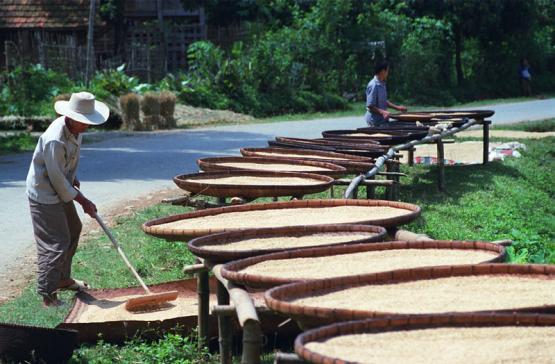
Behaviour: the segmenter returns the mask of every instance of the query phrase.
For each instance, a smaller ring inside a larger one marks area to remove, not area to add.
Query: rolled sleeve
[[[67,162],[66,159],[66,152],[63,143],[56,141],[50,141],[44,145],[44,158],[47,174],[48,172],[48,178],[53,188],[61,199],[65,202],[72,201],[77,196],[78,192],[67,179],[63,169]]]
[[[367,87],[366,94],[366,105],[367,107],[371,106],[378,107],[378,101],[377,94],[378,96],[377,88],[375,85],[371,85]]]

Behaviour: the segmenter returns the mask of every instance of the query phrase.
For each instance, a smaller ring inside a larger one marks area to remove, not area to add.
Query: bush
[[[119,99],[123,117],[123,128],[130,130],[140,130],[141,126],[140,123],[140,99],[138,95],[134,93],[128,93],[130,94],[122,95]]]
[[[54,71],[45,69],[41,64],[24,67],[17,67],[13,70],[3,74],[4,81],[0,89],[0,114],[7,115],[15,115],[28,116],[43,115],[54,116],[54,111],[52,103],[52,98],[71,87],[71,82],[67,76]]]
[[[103,99],[107,98],[111,95],[118,97],[124,94],[134,91],[139,85],[139,81],[137,78],[126,75],[124,71],[126,66],[124,64],[116,69],[110,69],[96,72],[89,85],[88,90],[92,93],[99,99]]]

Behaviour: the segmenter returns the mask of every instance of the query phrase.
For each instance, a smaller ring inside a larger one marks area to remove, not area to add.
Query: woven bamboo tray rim
[[[238,196],[253,197],[265,197],[278,196],[301,195],[319,192],[326,190],[332,186],[335,179],[326,175],[311,173],[287,172],[236,170],[238,171],[231,171],[209,172],[181,175],[173,178],[174,183],[179,187],[187,191],[220,197]],[[265,177],[278,179],[283,178],[300,178],[320,181],[320,183],[308,184],[307,185],[301,184],[277,185],[268,180],[268,184],[214,184],[198,182],[194,179],[225,178],[227,177]]]
[[[247,229],[214,234],[193,239],[188,244],[189,250],[195,255],[206,259],[210,261],[219,263],[266,254],[298,249],[307,248],[301,246],[293,248],[255,249],[247,251],[217,251],[203,248],[207,246],[221,245],[246,239],[275,237],[286,236],[301,236],[317,234],[334,233],[354,233],[359,232],[376,234],[367,238],[322,245],[321,247],[327,246],[353,244],[382,241],[385,237],[387,233],[386,229],[380,226],[366,225],[356,225],[346,224],[344,225],[321,225],[299,226],[292,226],[272,228]]]
[[[310,150],[325,151],[334,152],[352,155],[373,158],[381,157],[384,153],[383,149],[367,149],[349,148],[341,146],[334,146],[322,144],[310,144],[293,142],[279,141],[275,141],[269,140],[268,143],[271,147],[282,148],[300,148]]]
[[[317,167],[325,169],[321,171],[314,171],[310,170],[302,171],[279,171],[282,172],[294,172],[309,173],[322,174],[334,177],[339,177],[346,174],[346,168],[333,163],[293,159],[260,158],[254,157],[250,158],[242,157],[213,157],[209,158],[204,158],[197,160],[197,164],[202,170],[211,172],[213,171],[236,170],[257,170],[252,168],[247,167],[223,166],[218,163],[243,163],[266,164],[288,164],[294,166],[302,165],[308,167]]]
[[[364,220],[356,222],[351,222],[346,225],[360,224],[371,225],[377,225],[385,227],[390,227],[404,224],[412,221],[420,216],[421,210],[419,206],[413,204],[395,201],[379,200],[328,199],[307,199],[309,200],[283,201],[266,203],[229,206],[189,212],[151,220],[144,223],[142,226],[144,233],[169,240],[181,240],[185,238],[194,237],[235,230],[223,227],[220,229],[170,229],[157,227],[160,225],[184,219],[215,215],[230,212],[253,211],[261,211],[271,209],[308,208],[321,208],[343,206],[391,207],[410,211],[410,213],[400,216],[382,219]]]
[[[545,265],[523,265],[498,263],[496,264],[459,265],[450,265],[404,269],[361,275],[334,278],[323,280],[302,281],[272,288],[264,293],[265,301],[269,308],[280,313],[303,319],[319,318],[335,321],[344,321],[397,315],[399,313],[337,308],[333,309],[322,307],[312,307],[288,302],[293,299],[303,298],[338,291],[347,288],[351,288],[374,284],[388,284],[438,278],[484,275],[514,275],[526,277],[536,277],[540,279],[555,279],[555,266]],[[506,310],[491,310],[474,312],[493,313],[518,312],[555,313],[555,304],[547,306],[529,307]],[[419,316],[422,314],[411,314],[411,316]]]
[[[366,149],[382,150],[385,148],[376,141],[375,143],[369,143],[341,142],[323,138],[315,139],[286,138],[282,137],[275,137],[276,141],[280,142],[289,143],[295,143],[300,145],[319,146],[341,147],[345,148]]]
[[[348,363],[339,359],[317,353],[307,348],[306,343],[325,340],[340,336],[354,334],[370,334],[387,332],[440,328],[492,327],[509,326],[555,326],[555,315],[518,313],[510,314],[499,313],[495,314],[474,314],[458,313],[456,314],[429,314],[417,316],[411,316],[405,315],[382,318],[367,319],[348,322],[330,324],[319,328],[309,330],[299,335],[295,340],[294,348],[296,353],[303,359],[311,363],[322,364],[332,363],[337,364]]]
[[[347,172],[356,172],[367,171],[374,167],[374,161],[372,158],[341,153],[318,150],[306,149],[282,148],[241,148],[240,150],[242,155],[249,158],[251,157],[285,159],[290,159],[327,162],[342,166],[346,168]],[[308,155],[313,155],[323,157],[321,158],[312,158]],[[269,156],[261,153],[271,153],[275,155]],[[295,153],[298,157],[290,155]],[[345,158],[343,159],[332,159],[337,158]],[[279,154],[284,154],[284,156],[280,156]],[[285,156],[285,154],[289,154],[289,156]],[[328,157],[330,159],[322,159]],[[302,155],[307,155],[306,157]]]
[[[355,161],[369,163],[375,162],[370,158],[350,155],[341,153],[322,151],[312,151],[304,149],[286,148],[240,148],[241,154],[246,157],[263,157],[262,153],[289,154],[298,154],[300,158],[304,155],[315,155],[323,157],[328,157],[343,158],[348,161]]]
[[[376,130],[372,131],[368,129],[363,131],[364,130],[358,130],[333,130],[323,131],[322,134],[324,138],[329,139],[338,138],[351,139],[388,140],[395,139],[418,138],[428,135],[428,130],[423,130],[419,131],[415,130],[414,131],[392,130],[387,131],[381,130]],[[373,136],[373,134],[388,134],[383,136]],[[352,134],[367,134],[365,135],[350,135]]]
[[[506,259],[506,250],[504,246],[487,242],[477,241],[458,241],[435,240],[431,241],[399,241],[348,245],[346,246],[327,246],[290,250],[283,252],[266,254],[235,261],[228,263],[223,266],[221,271],[223,276],[230,281],[252,288],[268,288],[300,281],[304,279],[297,279],[274,277],[270,277],[256,274],[240,272],[248,267],[265,261],[274,260],[302,258],[319,257],[375,251],[380,251],[406,249],[431,249],[464,250],[484,251],[497,253],[498,254],[480,263],[481,264],[504,262]]]

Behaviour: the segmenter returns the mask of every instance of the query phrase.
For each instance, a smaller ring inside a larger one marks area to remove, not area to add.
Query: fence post
[[[90,0],[90,7],[88,27],[87,42],[87,57],[85,78],[85,82],[88,87],[90,76],[92,72],[92,59],[94,59],[93,39],[94,35],[94,28],[95,12],[96,8],[95,4],[95,0]]]

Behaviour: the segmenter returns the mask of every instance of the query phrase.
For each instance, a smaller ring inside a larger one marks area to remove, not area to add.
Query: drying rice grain
[[[319,279],[373,273],[400,269],[439,265],[476,264],[492,259],[498,253],[479,250],[463,249],[398,249],[394,250],[385,250],[317,257],[273,260],[264,261],[245,268],[240,272],[267,277],[295,279]]]
[[[498,310],[551,305],[555,304],[555,279],[543,279],[510,275],[479,275],[442,278],[405,282],[394,284],[370,285],[350,288],[317,296],[298,299],[294,303],[310,306],[353,309],[355,306],[358,310],[414,314],[450,312],[454,311],[461,312],[488,310]]]
[[[328,168],[309,165],[304,165],[281,163],[248,163],[234,162],[232,163],[218,163],[217,165],[221,166],[253,170],[276,171],[332,171],[332,169]]]
[[[139,321],[152,321],[169,319],[178,317],[198,315],[198,301],[196,296],[184,297],[179,296],[176,300],[168,302],[160,306],[160,309],[154,309],[143,312],[130,312],[125,309],[125,303],[129,298],[138,297],[140,295],[130,295],[105,299],[101,299],[95,300],[89,303],[79,317],[77,322],[81,323],[102,322],[132,320]]]
[[[343,233],[318,233],[310,235],[298,236],[288,236],[261,238],[254,238],[242,240],[234,242],[230,242],[224,245],[207,245],[202,248],[214,251],[239,251],[262,250],[279,248],[283,249],[301,247],[310,247],[322,245],[326,245],[352,241],[370,238],[378,234],[375,233],[367,232],[368,233],[356,232],[351,233],[345,232]]]
[[[371,364],[375,363],[386,364],[406,363],[421,364],[443,363],[458,364],[478,363],[485,364],[518,363],[554,363],[555,353],[555,327],[517,326],[495,327],[443,328],[397,331],[372,334],[357,334],[341,336],[329,339],[323,342],[311,342],[305,345],[311,351],[331,357],[353,362]]]
[[[331,160],[335,160],[348,161],[353,159],[331,156],[325,156],[310,154],[300,154],[288,153],[266,152],[255,152],[256,155],[270,156],[272,157],[276,156],[283,157],[287,157],[305,159],[314,159]]]
[[[157,228],[174,229],[228,229],[274,227],[286,226],[352,223],[397,217],[413,213],[405,209],[382,206],[334,206],[336,207],[272,209],[222,213],[215,215],[185,219],[158,225]]]
[[[351,136],[374,137],[388,137],[392,136],[390,134],[378,133],[371,134],[365,133],[353,133],[351,134],[345,134],[345,136]]]
[[[233,176],[235,177],[212,178],[201,178],[187,179],[188,182],[200,183],[210,185],[221,185],[225,184],[230,185],[248,185],[285,186],[289,185],[293,186],[298,185],[316,185],[325,183],[325,181],[310,178],[290,177],[267,177],[245,176]]]

